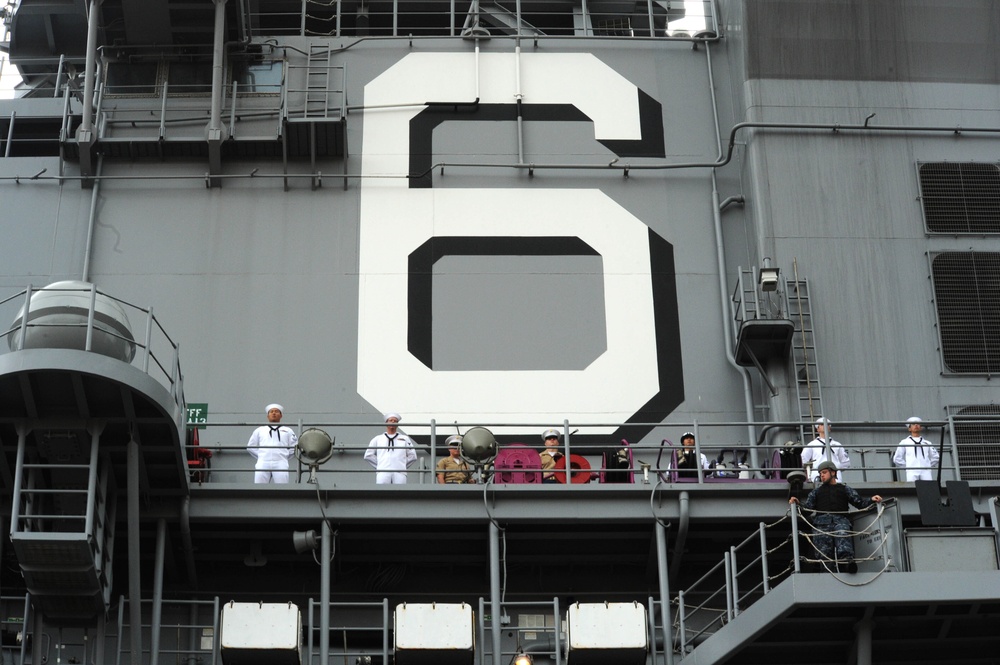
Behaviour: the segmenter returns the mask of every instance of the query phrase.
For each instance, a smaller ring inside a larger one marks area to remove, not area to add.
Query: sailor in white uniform
[[[413,442],[406,434],[398,432],[398,424],[401,419],[398,413],[391,412],[385,414],[384,421],[386,425],[386,432],[375,437],[371,440],[363,458],[376,470],[376,484],[405,484],[407,476],[406,469],[418,459]]]
[[[934,444],[921,436],[922,428],[922,419],[915,416],[909,418],[905,424],[911,435],[902,440],[895,451],[892,462],[897,466],[906,469],[906,481],[911,482],[917,480],[934,480],[934,469],[938,466],[940,455]]]
[[[817,436],[804,447],[801,454],[802,463],[808,474],[811,481],[815,483],[819,483],[819,474],[818,469],[821,462],[827,461],[826,450],[826,431],[830,424],[829,420],[822,417],[816,420],[815,427]],[[846,448],[839,442],[830,437],[829,441],[832,460],[840,471],[852,467]]]
[[[261,484],[270,483],[289,483],[289,459],[293,454],[297,441],[297,437],[293,430],[288,427],[279,425],[285,408],[281,405],[274,403],[267,406],[265,410],[269,424],[257,428],[251,435],[247,445],[248,452],[257,460],[255,466],[255,483]]]

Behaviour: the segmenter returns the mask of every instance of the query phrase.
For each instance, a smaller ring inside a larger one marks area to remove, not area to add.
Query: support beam
[[[142,662],[141,598],[140,567],[140,498],[138,478],[139,468],[139,446],[134,438],[127,443],[127,513],[128,535],[129,615],[130,653],[131,663],[137,664]]]

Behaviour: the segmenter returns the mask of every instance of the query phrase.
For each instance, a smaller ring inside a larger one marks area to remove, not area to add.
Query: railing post
[[[684,594],[685,592],[682,590],[678,592],[678,613],[679,621],[678,626],[680,651],[682,659],[686,653],[686,618]],[[664,651],[670,650],[672,645],[664,642]]]
[[[432,418],[430,422],[430,455],[431,465],[430,469],[431,475],[431,484],[437,484],[436,471],[434,461],[436,458],[436,419]]]
[[[388,600],[384,598],[383,601],[383,630],[382,663],[388,663],[389,649],[389,643],[388,630],[390,617],[389,616],[389,611]]]
[[[727,612],[727,620],[731,621],[735,618],[733,592],[731,583],[732,577],[733,564],[731,551],[724,552],[724,572]]]
[[[99,452],[100,436],[103,430],[103,425],[90,427],[91,441],[91,446],[88,473],[88,481],[87,502],[84,531],[85,535],[89,538],[95,536],[94,531],[95,513],[97,501],[97,485]]]
[[[958,452],[954,418],[953,414],[949,414],[947,419],[948,423],[950,446],[952,459],[952,465],[956,480],[961,480],[962,478]]]
[[[179,343],[173,345],[173,355],[172,359],[170,383],[171,383],[171,395],[176,402],[180,396],[178,391],[179,375]]]
[[[762,578],[763,590],[765,594],[770,591],[769,574],[769,569],[767,556],[766,527],[765,523],[761,522],[759,526],[761,553]]]
[[[168,93],[169,82],[164,79],[162,86],[160,115],[159,132],[158,137],[161,141],[165,139],[165,132],[166,112]]]
[[[152,331],[152,326],[154,318],[152,306],[150,306],[147,311],[146,330],[144,340],[144,355],[142,367],[144,373],[148,373],[149,368],[150,350]]]
[[[20,532],[20,519],[19,515],[23,482],[23,471],[26,443],[26,439],[28,431],[23,424],[18,424],[17,429],[18,439],[16,457],[14,484],[12,492],[12,501],[10,534],[13,535]]]
[[[26,288],[25,295],[25,302],[21,319],[19,341],[17,351],[23,350],[25,345],[27,328],[27,324],[30,314],[30,305],[33,291],[31,283],[29,283]]]
[[[790,508],[793,555],[794,573],[801,573],[799,539],[798,516],[798,506],[793,504]]]
[[[65,54],[60,54],[59,62],[55,79],[55,83],[53,93],[53,98],[58,98],[59,94],[59,84],[64,70],[65,62]]]
[[[732,617],[735,619],[739,614],[740,610],[739,605],[740,598],[738,577],[740,572],[738,566],[737,550],[735,546],[730,546],[731,572],[733,607]]]
[[[10,117],[10,122],[8,130],[7,141],[4,152],[4,157],[8,159],[11,155],[11,151],[16,115],[16,111],[12,111]]]
[[[571,458],[571,447],[569,427],[569,423],[568,419],[564,419],[563,424],[563,429],[564,453],[566,462],[565,469],[565,485],[568,489],[572,485]]]
[[[96,284],[92,283],[90,289],[90,299],[88,310],[87,319],[85,348],[84,351],[92,351],[94,322],[95,316],[97,290],[96,289]]]

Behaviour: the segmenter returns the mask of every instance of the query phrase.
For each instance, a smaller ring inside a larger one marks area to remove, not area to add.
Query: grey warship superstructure
[[[1000,661],[1000,394],[993,386],[1000,356],[1000,7],[988,0],[606,0],[8,0],[0,12],[8,96],[0,102],[0,430],[3,526],[0,627],[2,665],[50,663],[396,665],[652,665],[738,663],[995,663]],[[839,480],[882,503],[851,514],[854,560],[826,561],[811,547],[813,514],[788,502],[814,488],[798,454],[817,434],[823,447],[840,440],[851,460]],[[247,440],[276,401],[299,440],[287,484],[257,484]],[[403,484],[378,485],[363,453],[393,412],[418,452]],[[436,465],[455,433],[476,483],[439,484]],[[938,450],[941,462],[914,483],[892,459]],[[556,482],[544,482],[539,455],[545,429],[559,431]],[[908,439],[905,422],[921,416],[925,439]],[[680,449],[683,432],[694,434],[694,454]]]

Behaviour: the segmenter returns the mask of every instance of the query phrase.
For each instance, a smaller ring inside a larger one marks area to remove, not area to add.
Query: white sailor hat
[[[276,409],[283,414],[285,408],[280,404],[275,403],[271,403],[266,406],[265,410],[265,414],[269,413],[271,410]]]
[[[831,424],[829,420],[823,417],[819,417],[815,422],[816,425],[827,425]]]
[[[919,424],[923,422],[921,417],[916,416],[912,416],[906,420],[906,426],[908,427],[912,424]]]
[[[397,422],[401,421],[401,417],[399,413],[393,412],[388,412],[384,414],[384,422],[388,422],[389,418],[395,418]]]

